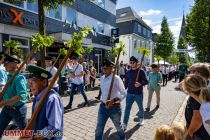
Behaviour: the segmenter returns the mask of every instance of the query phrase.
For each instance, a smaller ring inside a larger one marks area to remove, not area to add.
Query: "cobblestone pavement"
[[[156,128],[162,124],[166,124],[170,125],[174,120],[180,110],[180,108],[183,104],[184,100],[186,99],[186,95],[181,92],[174,89],[178,84],[170,81],[166,87],[162,87],[161,92],[161,102],[159,110],[152,109],[156,106],[156,98],[154,95],[152,101],[151,110],[149,113],[145,113],[145,122],[143,126],[137,125],[139,124],[133,120],[136,118],[136,114],[138,110],[136,103],[134,103],[132,108],[128,125],[126,133],[126,138],[130,140],[152,140],[155,132]],[[90,100],[90,107],[80,107],[84,100],[80,94],[74,96],[73,109],[68,112],[64,114],[64,140],[94,140],[95,131],[97,119],[97,115],[100,102],[93,98],[98,95],[98,90],[92,91],[87,92],[88,99]],[[119,139],[114,126],[110,119],[108,121],[105,128],[104,135],[104,139],[109,140],[117,140]],[[146,106],[147,100],[147,90],[145,86],[144,91],[145,91],[144,96],[144,107]],[[69,97],[63,97],[62,99],[65,107],[69,101]],[[31,111],[31,103],[28,104],[28,117],[30,117]],[[124,115],[125,101],[124,99],[122,106],[122,113],[123,111],[122,119]],[[8,138],[3,137],[7,140]]]

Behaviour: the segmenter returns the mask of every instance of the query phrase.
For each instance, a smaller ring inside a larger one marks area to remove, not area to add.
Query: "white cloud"
[[[151,10],[145,11],[140,11],[139,14],[141,16],[153,15],[157,15],[161,13],[163,11],[157,10],[149,9]]]
[[[152,27],[153,31],[153,33],[157,33],[160,34],[161,25],[160,24]]]
[[[146,24],[150,26],[152,24],[152,20],[147,19],[143,19],[143,20]]]

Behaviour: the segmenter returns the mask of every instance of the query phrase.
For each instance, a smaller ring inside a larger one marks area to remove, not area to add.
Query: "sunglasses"
[[[131,61],[130,64],[135,64],[137,62]]]

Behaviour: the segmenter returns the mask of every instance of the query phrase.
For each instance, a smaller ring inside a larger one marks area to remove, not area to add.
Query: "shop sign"
[[[38,29],[38,18],[36,14],[32,13],[22,10],[6,5],[2,4],[0,4],[0,23],[12,24],[17,26],[30,27],[28,28]]]

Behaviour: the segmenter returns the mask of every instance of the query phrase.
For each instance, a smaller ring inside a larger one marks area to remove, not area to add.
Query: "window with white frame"
[[[123,17],[127,16],[127,12],[123,13],[119,16],[121,17]]]
[[[16,6],[24,8],[24,1],[20,1],[20,0],[19,1],[11,0],[2,0],[5,2]]]
[[[72,21],[75,22],[76,22],[76,11],[75,11],[72,9],[68,7],[66,9],[66,20],[71,23]]]
[[[141,26],[142,25],[138,24],[138,32],[141,33]]]
[[[138,40],[134,39],[134,48],[138,47],[137,46],[137,41]]]
[[[29,39],[24,38],[15,36],[10,36],[10,40],[12,40],[19,41],[21,45],[19,46],[22,48],[29,48]]]
[[[99,23],[98,26],[98,32],[100,33],[104,33],[104,28],[105,28],[103,23]]]
[[[35,12],[38,12],[38,0],[35,0],[35,2],[31,2],[27,1],[27,9]]]
[[[49,17],[51,17],[57,19],[62,20],[62,6],[60,6],[56,9],[51,9],[49,12]]]
[[[143,26],[143,35],[146,35],[146,30]]]

